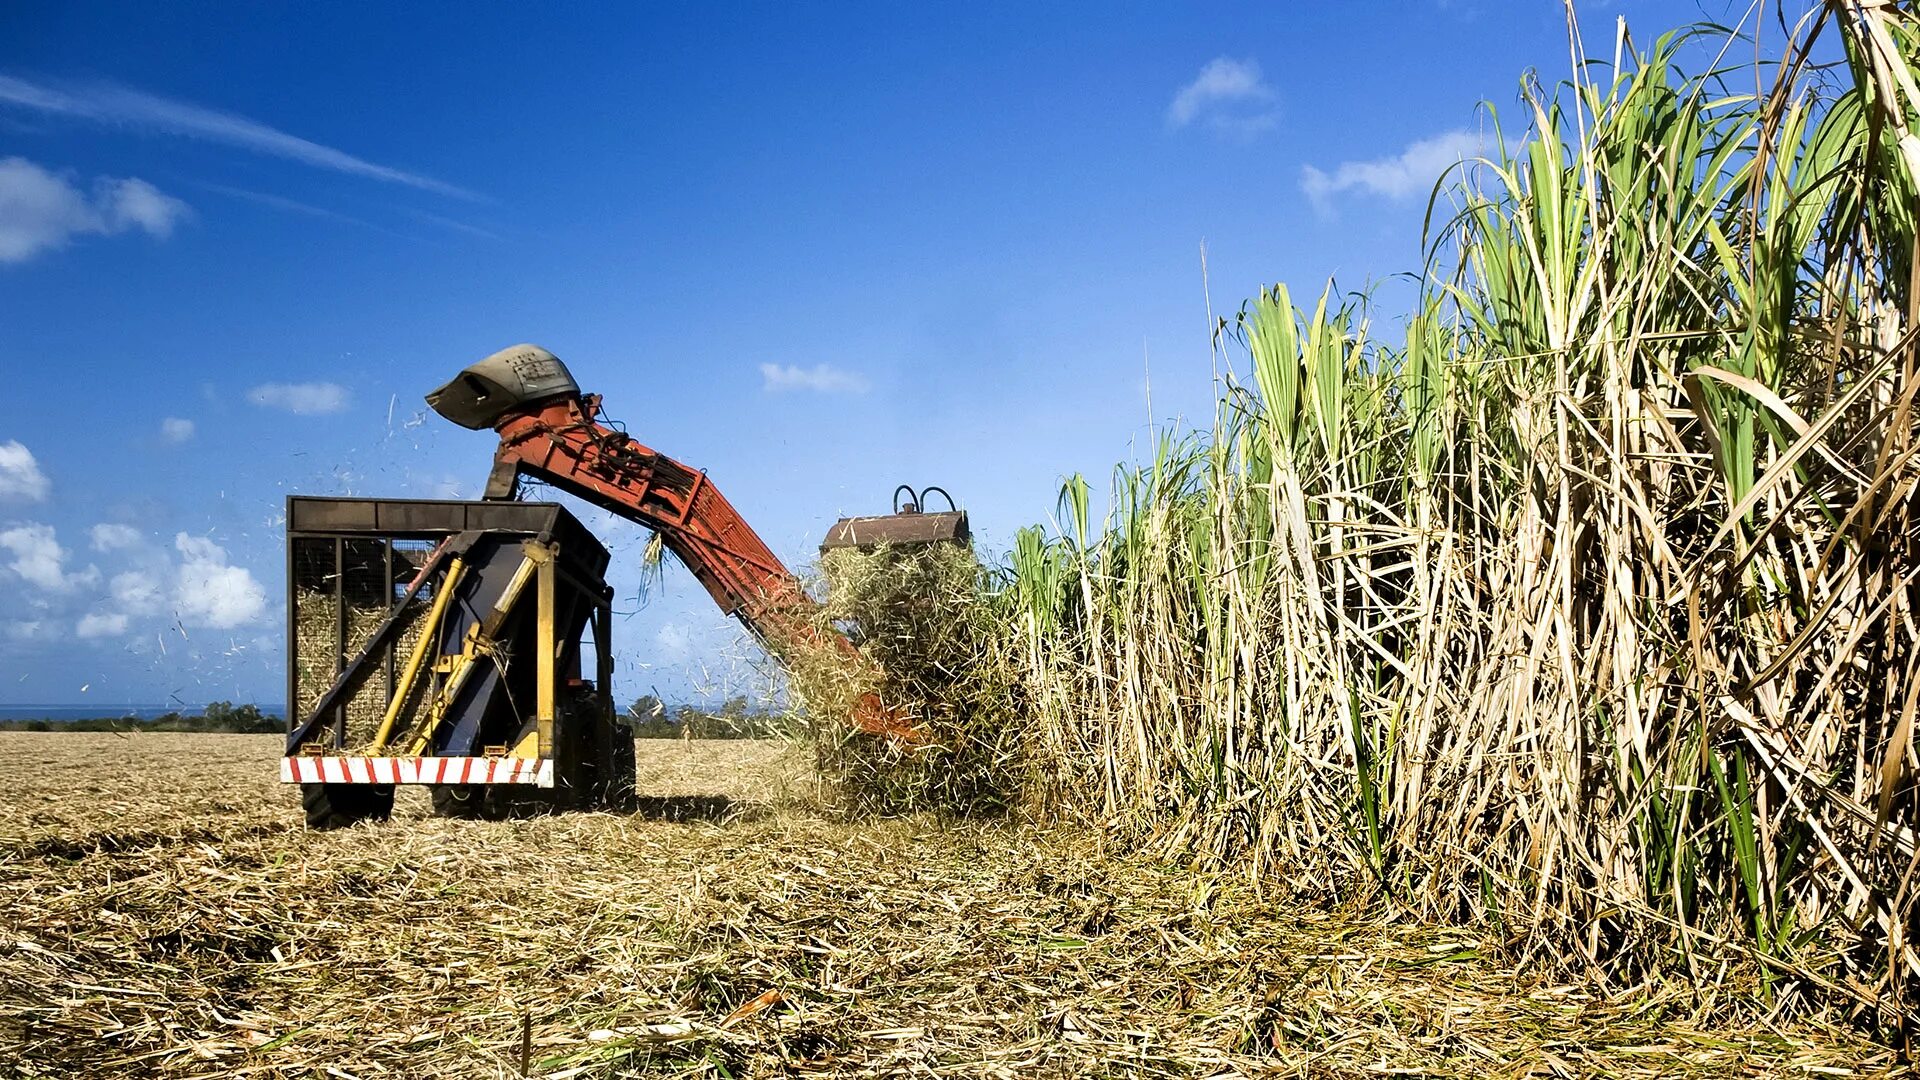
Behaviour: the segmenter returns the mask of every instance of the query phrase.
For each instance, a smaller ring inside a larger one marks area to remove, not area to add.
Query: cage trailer
[[[288,732],[280,779],[301,786],[307,822],[317,829],[390,816],[398,784],[428,785],[436,813],[451,816],[497,816],[529,809],[630,809],[634,803],[633,732],[617,719],[611,698],[611,590],[603,580],[610,559],[606,549],[567,509],[552,503],[292,497],[286,503]],[[593,678],[581,677],[588,642],[592,645]]]

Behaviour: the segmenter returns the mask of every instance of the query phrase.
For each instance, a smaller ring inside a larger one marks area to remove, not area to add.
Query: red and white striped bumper
[[[281,759],[281,782],[288,783],[435,784],[521,784],[547,788],[555,786],[552,759],[451,757],[326,757],[296,756]]]

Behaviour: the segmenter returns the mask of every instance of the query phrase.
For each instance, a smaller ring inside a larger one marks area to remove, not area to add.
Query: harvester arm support
[[[792,574],[705,475],[596,421],[597,396],[543,402],[537,409],[506,415],[497,427],[500,441],[486,495],[490,499],[514,498],[519,477],[531,476],[625,519],[654,530],[724,611],[740,621],[778,656],[815,640],[815,605]]]
[[[600,421],[600,397],[583,393],[558,357],[537,346],[523,343],[488,356],[427,397],[429,404],[445,418],[472,430],[494,429],[500,438],[485,496],[491,500],[515,499],[520,477],[533,477],[625,519],[654,530],[724,611],[739,620],[781,661],[791,666],[807,647],[836,650],[855,666],[866,663],[852,643],[819,620],[817,607],[794,576],[704,474],[650,448]],[[914,736],[913,726],[868,694],[855,706],[854,724],[870,732]]]

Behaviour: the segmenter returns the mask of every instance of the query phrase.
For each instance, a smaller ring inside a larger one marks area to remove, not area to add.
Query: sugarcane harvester
[[[516,501],[527,477],[652,530],[725,612],[740,621],[778,659],[811,647],[837,650],[861,664],[857,648],[825,625],[802,585],[704,474],[640,443],[602,419],[600,397],[583,393],[558,357],[534,345],[519,345],[489,356],[426,397],[432,409],[463,428],[495,430],[499,439],[483,502],[293,498],[288,502],[289,664],[290,728],[281,779],[301,785],[309,825],[325,828],[390,815],[396,784],[430,784],[437,813],[459,816],[489,815],[520,806],[621,809],[634,801],[633,737],[611,707],[611,590],[605,583],[607,550],[561,505]],[[915,501],[892,515],[839,520],[825,547],[970,542],[965,512],[923,513]],[[912,723],[869,694],[855,706],[852,724],[877,738],[914,739]],[[590,633],[595,678],[581,678]]]

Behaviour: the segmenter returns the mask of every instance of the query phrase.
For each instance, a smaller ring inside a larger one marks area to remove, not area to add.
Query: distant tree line
[[[728,698],[717,711],[686,705],[670,708],[654,695],[644,695],[633,702],[623,718],[639,738],[737,739],[771,737],[784,731],[781,713],[752,709],[744,694]]]
[[[284,733],[287,727],[282,719],[264,713],[254,704],[235,705],[225,701],[210,702],[199,714],[171,712],[149,719],[127,716],[70,720],[24,719],[0,720],[0,731],[69,732],[185,732],[263,734]]]

